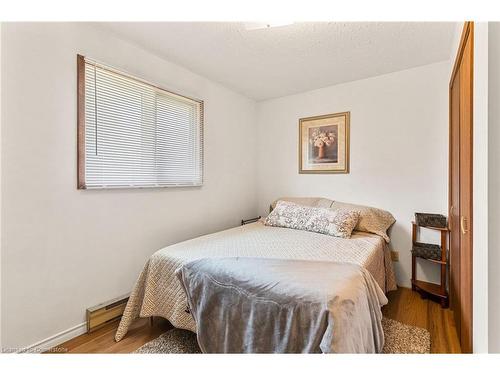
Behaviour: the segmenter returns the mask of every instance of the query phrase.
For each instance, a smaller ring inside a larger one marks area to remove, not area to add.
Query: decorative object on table
[[[241,224],[242,226],[248,224],[253,223],[261,219],[261,216],[260,216],[253,218],[244,220],[244,219],[241,220]]]
[[[415,242],[412,247],[412,252],[416,257],[425,258],[423,259],[441,260],[442,258],[441,250],[441,246],[434,244]]]
[[[299,173],[349,173],[349,140],[350,112],[343,112],[334,114],[303,118],[299,120]]]
[[[440,303],[443,308],[448,306],[448,294],[446,289],[447,281],[447,247],[449,231],[448,227],[440,227],[435,225],[442,223],[442,219],[437,217],[443,215],[425,214],[416,213],[416,222],[412,222],[412,289],[421,293],[422,297],[429,295],[434,296],[440,299]],[[423,259],[432,263],[439,265],[441,274],[440,284],[431,283],[417,279],[416,260],[418,258]],[[426,228],[432,230],[440,231],[440,245],[427,243],[417,242],[417,233],[420,228]],[[446,224],[446,217],[444,217],[445,222]],[[421,215],[428,215],[423,217]],[[430,224],[425,225],[421,223]]]
[[[416,223],[416,224],[420,226],[440,228],[446,228],[447,226],[447,220],[446,216],[440,214],[422,213],[415,213]]]

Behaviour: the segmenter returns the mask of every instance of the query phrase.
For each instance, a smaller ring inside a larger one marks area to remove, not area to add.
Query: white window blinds
[[[85,149],[79,151],[79,157],[85,159],[79,161],[79,180],[79,188],[143,187],[185,186],[200,186],[203,180],[203,102],[178,95],[161,89],[153,85],[86,59],[79,59],[79,64],[84,64],[84,72],[79,71],[79,86],[83,77],[84,89],[84,101],[79,97],[80,105],[84,104],[84,133],[79,129],[79,146]],[[83,88],[79,87],[80,96]],[[79,115],[79,123],[83,117]]]

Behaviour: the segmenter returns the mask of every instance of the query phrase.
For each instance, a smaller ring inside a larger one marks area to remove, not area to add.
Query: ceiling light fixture
[[[273,21],[265,22],[252,22],[246,23],[244,24],[247,31],[248,30],[254,30],[272,28],[286,26],[290,25],[294,23],[293,21],[277,20]]]

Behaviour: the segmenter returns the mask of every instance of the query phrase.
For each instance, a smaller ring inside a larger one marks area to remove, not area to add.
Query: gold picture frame
[[[349,173],[349,160],[350,152],[349,148],[350,128],[350,112],[342,112],[332,114],[303,118],[299,119],[299,174],[324,174]]]

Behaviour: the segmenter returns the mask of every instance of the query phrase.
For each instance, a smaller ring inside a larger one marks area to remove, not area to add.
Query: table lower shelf
[[[421,259],[434,263],[442,265],[448,265],[448,262],[444,260],[429,258],[423,256],[417,255],[412,254],[412,256],[416,258]]]
[[[414,290],[415,289],[418,291],[422,291],[447,301],[448,297],[446,290],[443,295],[443,293],[441,290],[441,286],[438,284],[436,284],[424,281],[418,280],[412,280],[412,285]]]

